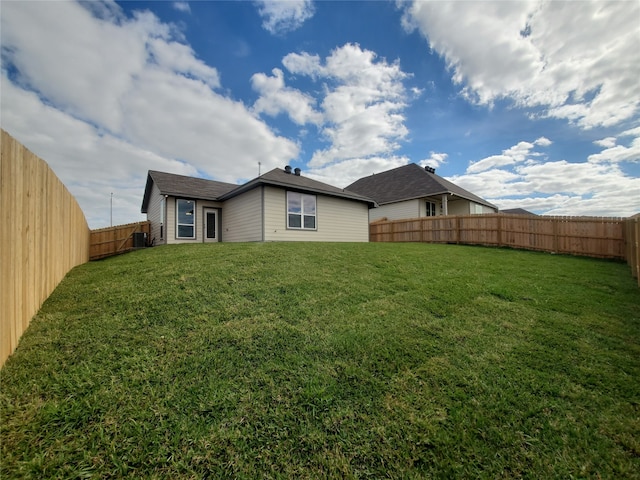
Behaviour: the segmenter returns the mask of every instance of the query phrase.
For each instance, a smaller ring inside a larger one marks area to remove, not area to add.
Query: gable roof
[[[186,176],[150,170],[149,169],[145,189],[141,211],[143,213],[147,213],[151,192],[151,187],[154,182],[159,189],[161,194],[180,197],[193,198],[216,201],[222,195],[238,187],[239,185]]]
[[[534,213],[533,213],[521,208],[513,208],[511,209],[499,210],[499,213],[508,214],[527,215],[538,216]]]
[[[449,193],[468,200],[497,209],[497,207],[478,196],[421,167],[413,163],[407,165],[359,179],[346,188],[357,193],[371,197],[380,205]]]
[[[149,170],[141,209],[141,213],[147,213],[153,183],[157,185],[162,195],[166,195],[215,201],[224,201],[248,191],[261,185],[269,185],[293,189],[301,192],[321,194],[364,202],[375,207],[375,202],[369,197],[342,189],[302,176],[276,168],[242,185],[233,184]]]
[[[367,203],[371,206],[375,206],[374,200],[367,196],[346,189],[342,189],[310,178],[292,173],[288,173],[284,170],[276,168],[221,196],[219,200],[227,200],[252,189],[260,185],[268,185],[292,189],[302,192],[311,193],[316,193],[359,201]]]

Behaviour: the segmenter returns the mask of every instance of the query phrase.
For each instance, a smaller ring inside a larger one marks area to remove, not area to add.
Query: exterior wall
[[[436,204],[436,216],[443,215],[442,200],[437,198],[424,198],[420,199],[416,199],[384,205],[370,210],[369,215],[370,223],[385,217],[389,220],[396,220],[423,217],[426,217],[426,202],[429,201]],[[493,208],[475,203],[467,200],[449,196],[447,199],[447,205],[448,215],[459,215],[480,214],[493,213],[497,212]]]
[[[196,235],[195,239],[180,239],[176,238],[176,203],[177,197],[168,196],[166,199],[166,214],[165,237],[167,244],[200,243],[204,242],[204,224],[203,211],[204,207],[218,208],[221,213],[222,204],[218,202],[203,200],[194,200],[195,204],[194,208],[195,214],[195,231]],[[182,199],[184,197],[178,197]],[[193,200],[186,198],[184,199]]]
[[[267,186],[264,189],[264,241],[319,241],[342,242],[368,242],[369,238],[368,215],[368,207],[366,203],[316,194],[316,214],[317,230],[305,230],[287,229],[286,189]]]
[[[448,202],[448,215],[466,215],[470,214],[470,202],[466,200],[461,199],[457,199],[453,200],[451,198]]]
[[[164,197],[160,193],[159,189],[154,182],[152,189],[147,210],[147,219],[150,223],[150,240],[154,240],[155,245],[166,244],[166,224],[164,228],[165,231],[163,236],[161,236],[161,226],[166,220],[161,218],[161,204]]]
[[[470,203],[471,214],[486,214],[497,213],[497,210],[487,206],[471,202]]]
[[[369,210],[369,220],[372,222],[385,217],[389,220],[412,218],[416,218],[425,214],[425,209],[424,200],[415,199],[406,201],[383,205]]]
[[[262,188],[258,187],[235,197],[224,202],[224,209],[222,217],[222,233],[221,240],[225,242],[242,242],[263,241],[262,210]]]
[[[426,202],[428,201],[435,204],[436,212],[436,216],[440,216],[443,215],[442,206],[442,201],[438,199],[432,198],[424,198],[418,200],[419,212],[419,217],[423,217],[427,216],[426,213]]]
[[[479,214],[483,214],[496,213],[496,210],[490,207],[466,200],[462,199],[458,199],[453,201],[449,200],[448,207],[449,215],[460,215]]]

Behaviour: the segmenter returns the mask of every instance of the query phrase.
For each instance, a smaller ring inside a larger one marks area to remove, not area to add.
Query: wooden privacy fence
[[[95,260],[128,252],[136,248],[145,247],[150,231],[150,222],[144,221],[99,229],[91,231],[90,242],[90,259]]]
[[[77,265],[87,262],[89,258],[89,230],[84,214],[74,198],[46,163],[2,130],[1,135],[0,176],[0,300],[0,367],[16,347],[21,336],[42,304],[68,272]]]
[[[640,215],[628,219],[618,218],[583,217],[554,217],[523,215],[487,214],[477,215],[428,217],[390,221],[382,220],[370,224],[370,241],[375,242],[418,242],[466,244],[496,246],[595,257],[627,260],[631,266],[635,277],[638,278],[638,232]]]

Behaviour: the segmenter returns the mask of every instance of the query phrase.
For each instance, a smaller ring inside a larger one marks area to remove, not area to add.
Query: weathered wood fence
[[[77,265],[87,262],[89,258],[89,230],[84,214],[75,199],[46,163],[2,130],[1,135],[0,176],[0,367],[14,350],[21,336],[42,304],[71,268]]]
[[[147,240],[150,233],[150,222],[144,221],[99,229],[91,230],[90,241],[90,260],[97,260],[103,258],[128,252],[137,248],[146,246]]]
[[[628,218],[574,217],[555,217],[524,215],[487,214],[477,215],[427,217],[389,221],[385,220],[370,223],[370,241],[375,242],[417,242],[465,244],[504,247],[595,257],[627,260],[631,266],[634,276],[638,279],[638,241],[640,216]]]

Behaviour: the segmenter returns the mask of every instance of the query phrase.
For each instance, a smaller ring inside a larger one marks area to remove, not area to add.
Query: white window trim
[[[317,195],[306,194],[304,193],[292,191],[286,191],[286,221],[287,229],[296,230],[317,231],[318,227],[317,208]],[[293,212],[295,213],[289,213],[289,195],[293,193],[301,195],[301,210],[300,214]],[[314,198],[315,213],[311,214],[305,214],[304,209],[304,201],[303,199],[305,196]],[[289,214],[296,215],[300,215],[301,227],[290,226],[289,221]],[[305,216],[309,217],[314,216],[314,228],[308,228],[304,227],[304,220]]]
[[[175,235],[176,239],[196,239],[196,201],[194,200],[180,198],[176,198],[175,206],[175,210],[176,228]],[[193,222],[190,224],[183,223],[179,223],[179,207],[178,205],[180,201],[193,202]],[[181,225],[185,226],[189,226],[193,228],[193,236],[179,236],[179,228]]]
[[[436,202],[428,201],[428,199],[425,203],[425,216],[430,217],[437,216],[437,206]],[[429,214],[433,211],[433,215]],[[433,206],[433,209],[431,209],[431,206]]]

